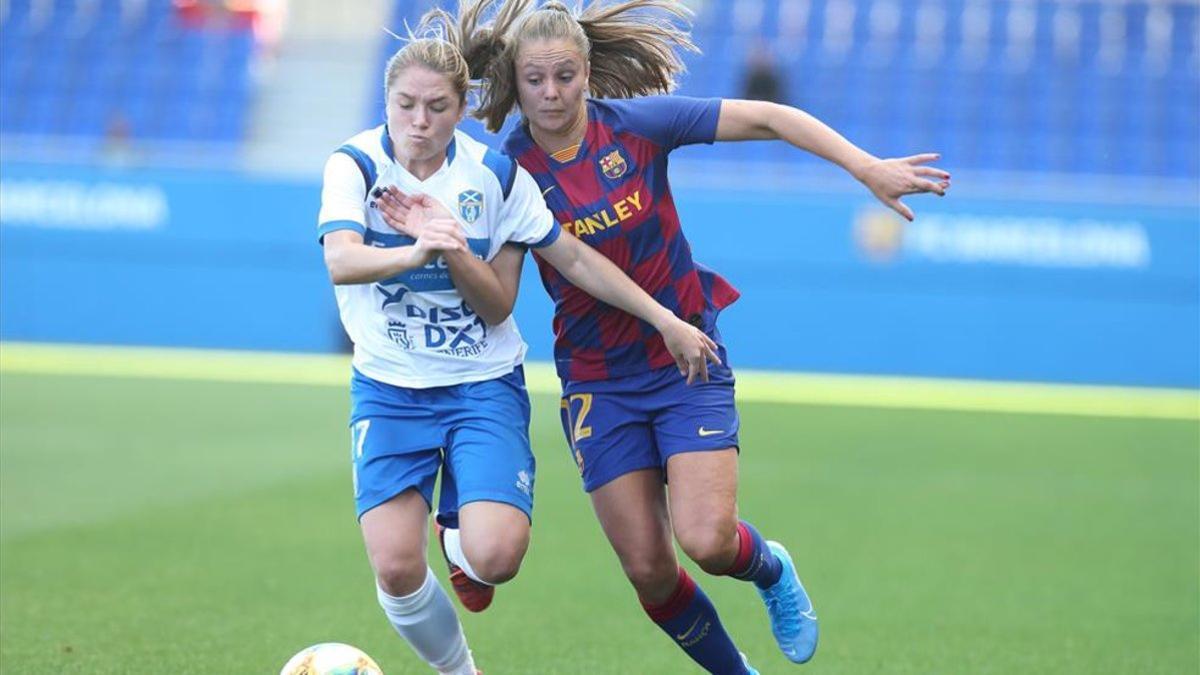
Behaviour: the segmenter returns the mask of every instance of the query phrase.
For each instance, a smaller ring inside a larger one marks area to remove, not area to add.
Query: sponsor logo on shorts
[[[520,470],[517,475],[516,487],[528,496],[532,495],[533,478],[526,470]]]

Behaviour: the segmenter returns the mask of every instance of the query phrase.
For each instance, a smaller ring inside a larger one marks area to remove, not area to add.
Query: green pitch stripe
[[[826,375],[738,370],[738,400],[798,404],[1092,416],[1200,420],[1200,392],[1189,390],[990,382],[915,378]],[[347,355],[322,355],[255,352],[7,343],[0,344],[0,372],[314,385],[346,386],[351,363]],[[531,392],[558,394],[558,382],[549,363],[529,363],[526,368],[528,386]]]

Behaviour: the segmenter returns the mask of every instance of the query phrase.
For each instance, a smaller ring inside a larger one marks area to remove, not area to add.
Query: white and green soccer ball
[[[373,659],[360,650],[350,645],[338,643],[322,643],[305,648],[291,658],[283,668],[280,675],[382,675],[382,671]]]

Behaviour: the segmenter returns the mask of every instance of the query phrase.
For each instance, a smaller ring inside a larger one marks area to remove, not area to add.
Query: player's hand
[[[884,159],[875,159],[858,172],[858,179],[867,186],[879,200],[909,221],[914,220],[914,215],[910,208],[900,201],[901,197],[912,194],[933,193],[943,197],[950,186],[950,174],[944,170],[924,165],[940,158],[939,154],[927,153],[902,158]]]
[[[681,375],[686,377],[689,385],[698,380],[708,382],[708,363],[720,364],[720,360],[716,352],[718,346],[702,331],[680,319],[676,318],[661,330],[665,345],[674,358]]]
[[[419,238],[426,224],[434,218],[453,219],[453,215],[438,201],[426,194],[409,195],[401,191],[394,185],[386,188],[376,188],[372,195],[375,208],[379,211],[385,223],[397,231],[415,238]]]
[[[417,222],[409,222],[409,216],[413,206],[417,203],[416,198],[405,194],[393,185],[386,187],[376,187],[373,191],[370,206],[377,209],[385,223],[402,234],[418,238],[421,232]]]
[[[469,250],[465,235],[457,221],[451,218],[434,218],[423,223],[422,231],[412,246],[420,264],[426,264],[441,254],[448,253],[464,252]]]

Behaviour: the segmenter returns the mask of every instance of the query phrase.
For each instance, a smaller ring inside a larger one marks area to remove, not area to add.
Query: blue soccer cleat
[[[746,671],[746,675],[759,675],[759,672],[752,667],[749,662],[748,659],[744,653],[739,652],[743,665]]]
[[[769,588],[758,590],[767,608],[773,633],[780,648],[788,659],[796,663],[805,663],[811,659],[815,652],[818,640],[818,621],[813,605],[797,575],[793,561],[785,548],[776,541],[767,541],[768,547],[781,562],[782,568],[779,580]]]

